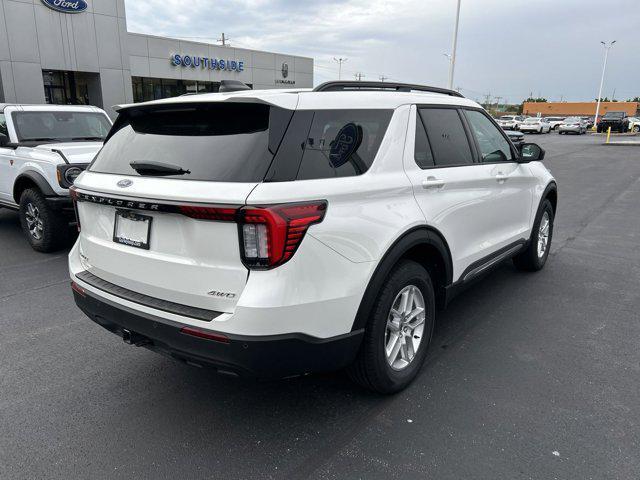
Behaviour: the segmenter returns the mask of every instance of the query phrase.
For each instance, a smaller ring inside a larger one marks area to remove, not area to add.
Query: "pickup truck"
[[[70,224],[76,222],[69,189],[78,175],[87,167],[101,147],[111,127],[111,121],[105,112],[97,107],[87,106],[37,105],[0,104],[0,206],[18,211],[22,228],[33,249],[42,252],[51,252],[66,245],[71,235]]]
[[[610,111],[600,118],[597,124],[597,133],[606,132],[610,126],[612,131],[623,133],[629,131],[629,118],[626,112],[620,111]]]

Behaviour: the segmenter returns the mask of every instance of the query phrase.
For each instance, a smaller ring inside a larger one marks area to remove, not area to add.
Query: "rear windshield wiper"
[[[139,175],[174,175],[191,174],[190,170],[183,169],[182,167],[170,164],[160,162],[148,161],[134,161],[129,164]]]

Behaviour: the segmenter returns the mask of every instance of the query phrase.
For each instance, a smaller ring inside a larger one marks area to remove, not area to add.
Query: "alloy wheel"
[[[25,217],[28,229],[32,237],[37,240],[41,240],[43,233],[43,221],[40,214],[39,208],[35,206],[30,202],[26,205]]]
[[[385,353],[387,361],[393,370],[403,370],[414,360],[421,345],[425,326],[425,303],[423,295],[419,288],[413,285],[408,285],[399,292],[393,302],[388,316],[385,334]]]
[[[547,250],[549,241],[550,225],[550,220],[549,215],[547,211],[545,211],[542,218],[540,222],[538,235],[537,248],[537,253],[539,258],[543,258]]]

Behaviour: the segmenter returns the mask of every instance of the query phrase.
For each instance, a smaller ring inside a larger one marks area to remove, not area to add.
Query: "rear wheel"
[[[536,271],[541,270],[544,266],[548,257],[553,233],[553,229],[554,215],[553,208],[549,200],[544,200],[539,210],[533,226],[532,234],[528,246],[525,250],[514,257],[513,262],[518,269],[528,271]]]
[[[633,132],[636,133],[640,132],[640,125],[634,125],[632,129]]]
[[[52,252],[66,245],[69,238],[69,222],[64,218],[56,214],[48,205],[43,195],[38,189],[31,188],[23,191],[20,197],[19,208],[19,216],[22,228],[29,242],[34,250],[42,252]]]
[[[402,390],[415,378],[425,360],[435,321],[435,297],[432,282],[426,269],[414,261],[403,260],[393,269],[382,287],[372,311],[361,347],[355,362],[348,369],[349,376],[357,383],[365,388],[381,393],[392,393]]]

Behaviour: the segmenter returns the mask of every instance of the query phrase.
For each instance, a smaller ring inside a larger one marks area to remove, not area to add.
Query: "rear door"
[[[454,282],[470,264],[484,257],[497,247],[491,228],[493,213],[488,206],[496,186],[496,180],[475,161],[476,153],[475,143],[459,108],[444,106],[419,106],[412,109],[404,166],[413,186],[414,194],[429,224],[435,227],[444,235],[453,256]]]
[[[246,282],[248,273],[241,260],[238,230],[234,214],[267,171],[292,112],[260,104],[228,104],[173,104],[165,107],[136,109],[119,118],[105,145],[90,168],[76,180],[80,226],[79,249],[85,269],[101,279],[137,293],[180,304],[223,312],[232,312]]]

